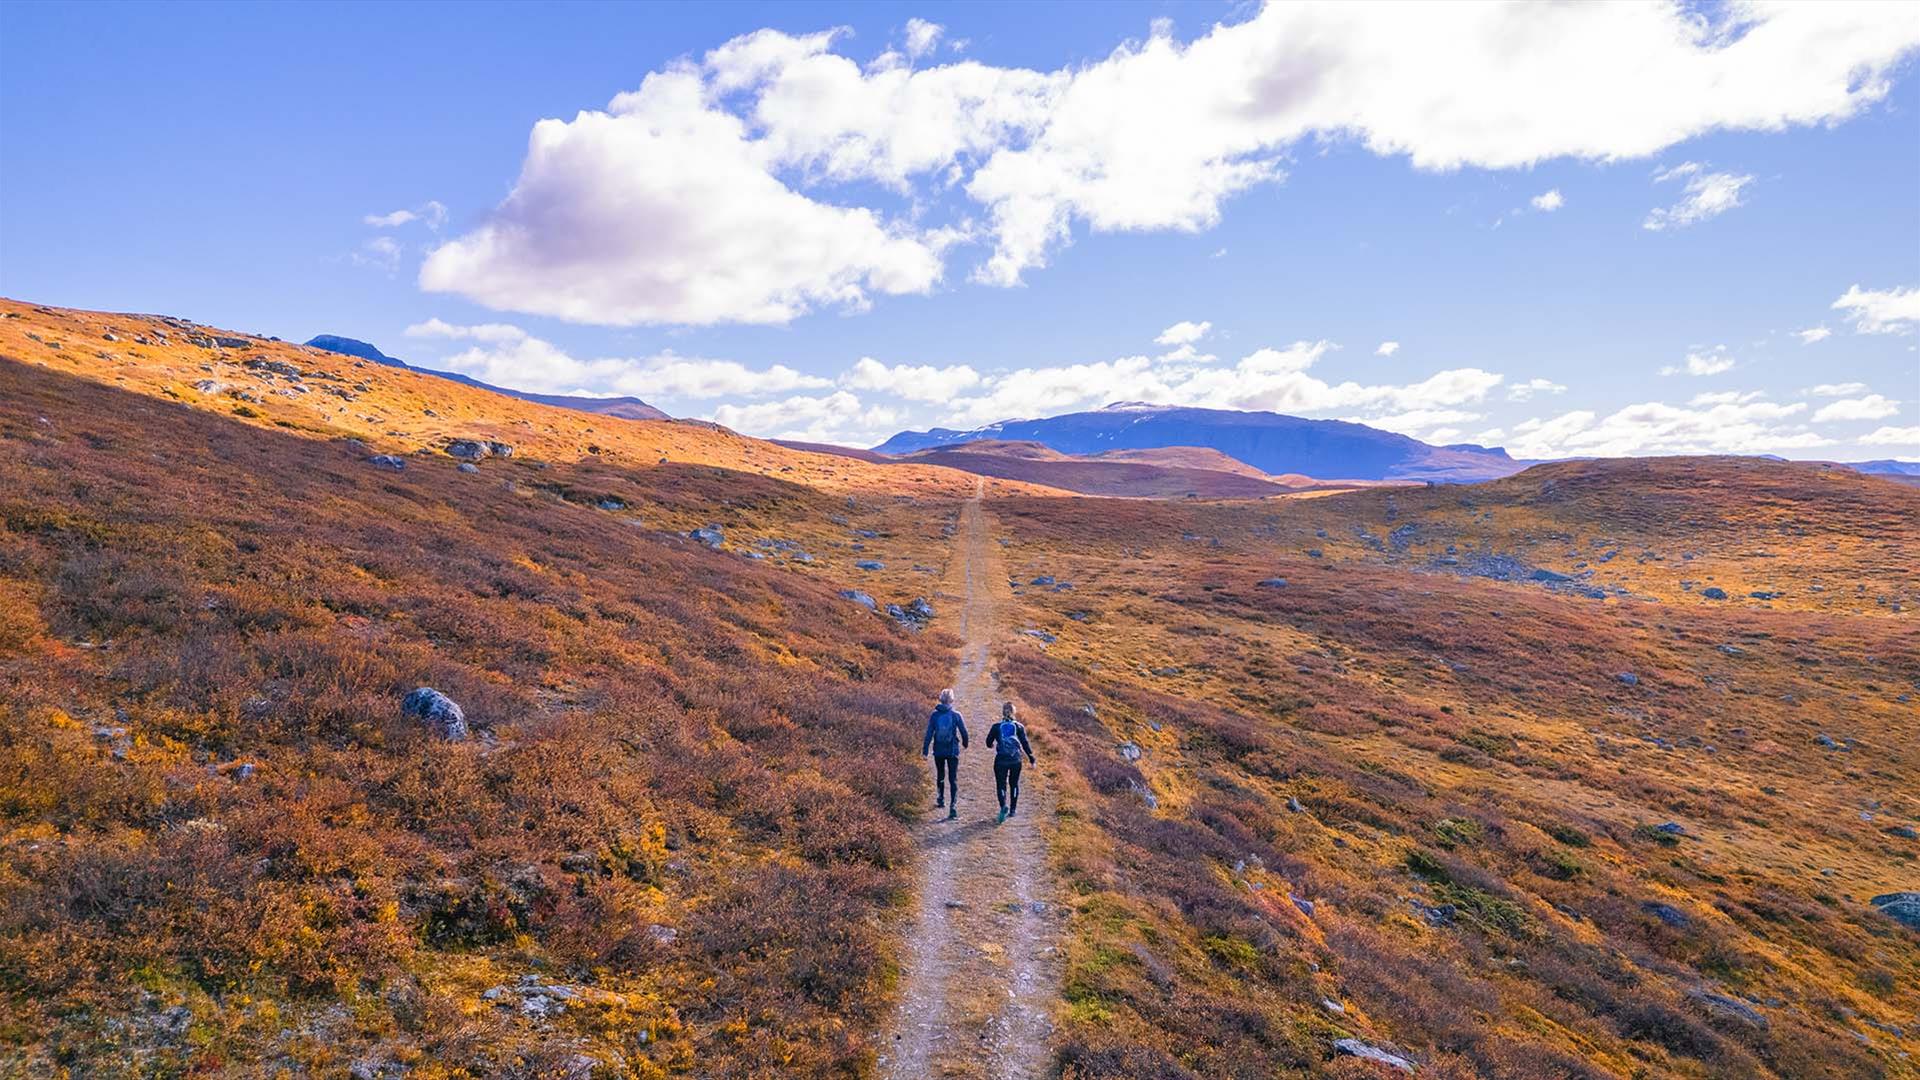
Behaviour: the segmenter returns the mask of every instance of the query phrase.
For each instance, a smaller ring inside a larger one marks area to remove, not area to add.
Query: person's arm
[[[922,753],[924,757],[929,753],[934,735],[934,717],[930,715],[924,732]]]
[[[993,748],[996,744],[999,738],[1000,725],[997,722],[989,726],[988,732],[985,741],[986,748]]]
[[[967,729],[964,722],[964,717],[955,712],[955,721],[960,744],[963,749],[969,747],[969,737]]]
[[[1016,726],[1021,748],[1023,749],[1030,764],[1036,764],[1035,759],[1029,742],[1024,724]]]

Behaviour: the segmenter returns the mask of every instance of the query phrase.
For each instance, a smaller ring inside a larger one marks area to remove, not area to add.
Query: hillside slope
[[[980,475],[1027,482],[1088,495],[1148,498],[1257,498],[1298,490],[1243,466],[1233,470],[1199,467],[1149,458],[1145,460],[1100,455],[1083,457],[1068,455],[1034,443],[981,440],[917,451],[899,458],[903,461],[959,469]]]
[[[888,928],[908,880],[906,818],[924,798],[912,753],[926,694],[952,670],[952,640],[939,626],[920,633],[842,595],[851,584],[885,603],[931,594],[957,504],[978,479],[912,465],[884,468],[784,450],[700,425],[598,421],[405,372],[175,323],[10,306],[0,326],[0,1002],[0,1073],[261,1076],[266,1073],[474,1076],[848,1075],[871,1066],[897,944]],[[403,708],[418,686],[433,686],[463,706],[468,737],[445,738]],[[512,439],[513,453],[457,462],[448,439]]]
[[[1270,413],[1120,403],[1098,410],[1040,419],[1012,420],[969,431],[901,432],[874,449],[882,453],[901,454],[981,440],[1031,441],[1068,454],[1089,455],[1112,450],[1197,447],[1213,449],[1270,475],[1290,474],[1354,480],[1435,480],[1464,482],[1510,475],[1521,467],[1502,451],[1470,446],[1435,447],[1402,435],[1344,421],[1312,420]]]
[[[627,396],[596,397],[537,393],[495,386],[463,374],[418,367],[388,355],[369,343],[336,335],[317,335],[306,342],[307,346],[420,372],[523,400],[585,412],[636,420],[671,420],[668,414],[638,398]]]
[[[1475,487],[1397,489],[1255,504],[1108,502],[1096,518],[1065,499],[997,502],[1012,580],[1050,582],[1018,589],[1032,636],[1006,661],[1007,686],[1029,704],[1029,723],[1075,764],[1055,857],[1077,896],[1065,983],[1068,1077],[1370,1076],[1341,1047],[1395,1055],[1435,1077],[1909,1077],[1920,991],[1920,935],[1875,906],[1872,898],[1920,890],[1920,634],[1920,492],[1846,470],[1739,458],[1560,463]]]

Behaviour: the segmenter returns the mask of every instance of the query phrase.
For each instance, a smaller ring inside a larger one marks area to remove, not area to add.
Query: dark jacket
[[[1034,758],[1024,725],[1018,721],[1002,720],[990,726],[986,739],[986,746],[994,747],[998,744],[996,756],[1017,762],[1023,752],[1030,763]],[[1012,724],[1012,733],[1004,738],[1001,733],[1008,724]]]
[[[929,717],[923,740],[923,756],[931,749],[936,756],[949,757],[958,755],[960,749],[968,745],[968,734],[962,715],[945,703],[940,703]]]

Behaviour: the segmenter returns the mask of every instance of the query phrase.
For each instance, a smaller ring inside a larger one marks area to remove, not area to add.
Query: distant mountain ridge
[[[1438,447],[1403,435],[1345,421],[1307,419],[1269,412],[1225,410],[1119,402],[1102,409],[1047,418],[1010,420],[966,431],[938,428],[923,432],[903,431],[873,449],[879,453],[900,455],[983,440],[1033,442],[1067,454],[1090,455],[1113,451],[1192,447],[1215,450],[1267,474],[1341,479],[1467,482],[1505,477],[1524,468],[1501,449],[1465,444]]]
[[[337,335],[322,334],[308,340],[305,345],[390,366],[411,370],[527,401],[601,415],[638,420],[670,420],[670,415],[636,397],[626,396],[601,398],[573,395],[539,394],[492,385],[462,374],[416,367],[386,354],[368,342]]]

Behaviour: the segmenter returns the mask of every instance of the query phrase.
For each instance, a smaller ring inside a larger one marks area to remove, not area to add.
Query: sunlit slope
[[[325,395],[324,363],[303,369],[309,395],[200,403],[185,374],[239,381],[240,363],[188,344],[134,364],[84,356],[77,333],[6,319],[7,354],[33,344],[32,361],[0,360],[0,1013],[0,1073],[11,1075],[392,1075],[843,1076],[867,1067],[891,987],[886,919],[908,881],[905,816],[923,794],[912,755],[926,696],[952,669],[946,602],[935,591],[957,502],[899,491],[916,475],[889,468],[886,489],[860,488],[860,469],[685,425],[605,424],[395,373],[371,372],[357,401]],[[370,458],[446,436],[512,439],[516,453],[463,470],[439,448],[395,472]],[[462,704],[471,737],[446,740],[402,708],[407,693],[424,684]],[[882,604],[931,595],[940,614],[918,631],[841,594],[852,588]],[[730,469],[639,453],[649,440],[765,467]],[[321,395],[383,419],[340,432],[306,400]],[[793,482],[778,462],[815,470],[828,491]],[[954,488],[937,470],[921,470],[927,492]],[[481,405],[500,405],[526,424],[490,418]]]
[[[512,446],[515,453],[557,462],[592,457],[627,466],[662,464],[705,465],[781,478],[823,490],[955,498],[973,492],[975,479],[954,471],[920,466],[881,469],[847,457],[799,451],[702,423],[623,420],[530,403],[428,375],[322,350],[194,324],[178,318],[62,309],[0,299],[0,356],[145,394],[158,395],[255,424],[316,438],[359,438],[377,453],[438,454],[453,440],[492,440]],[[988,480],[989,494],[1041,489],[1015,482]]]
[[[1074,1077],[1327,1075],[1359,1068],[1337,1045],[1354,1038],[1444,1076],[1913,1076],[1912,1028],[1920,1000],[1920,937],[1870,905],[1874,896],[1920,888],[1920,596],[1920,501],[1909,488],[1841,470],[1730,458],[1558,464],[1485,485],[1380,491],[1252,504],[1109,503],[1096,519],[1074,501],[1016,499],[995,505],[1026,621],[1007,668],[1009,683],[1077,777],[1058,857],[1080,896],[1068,976],[1068,1057]]]

